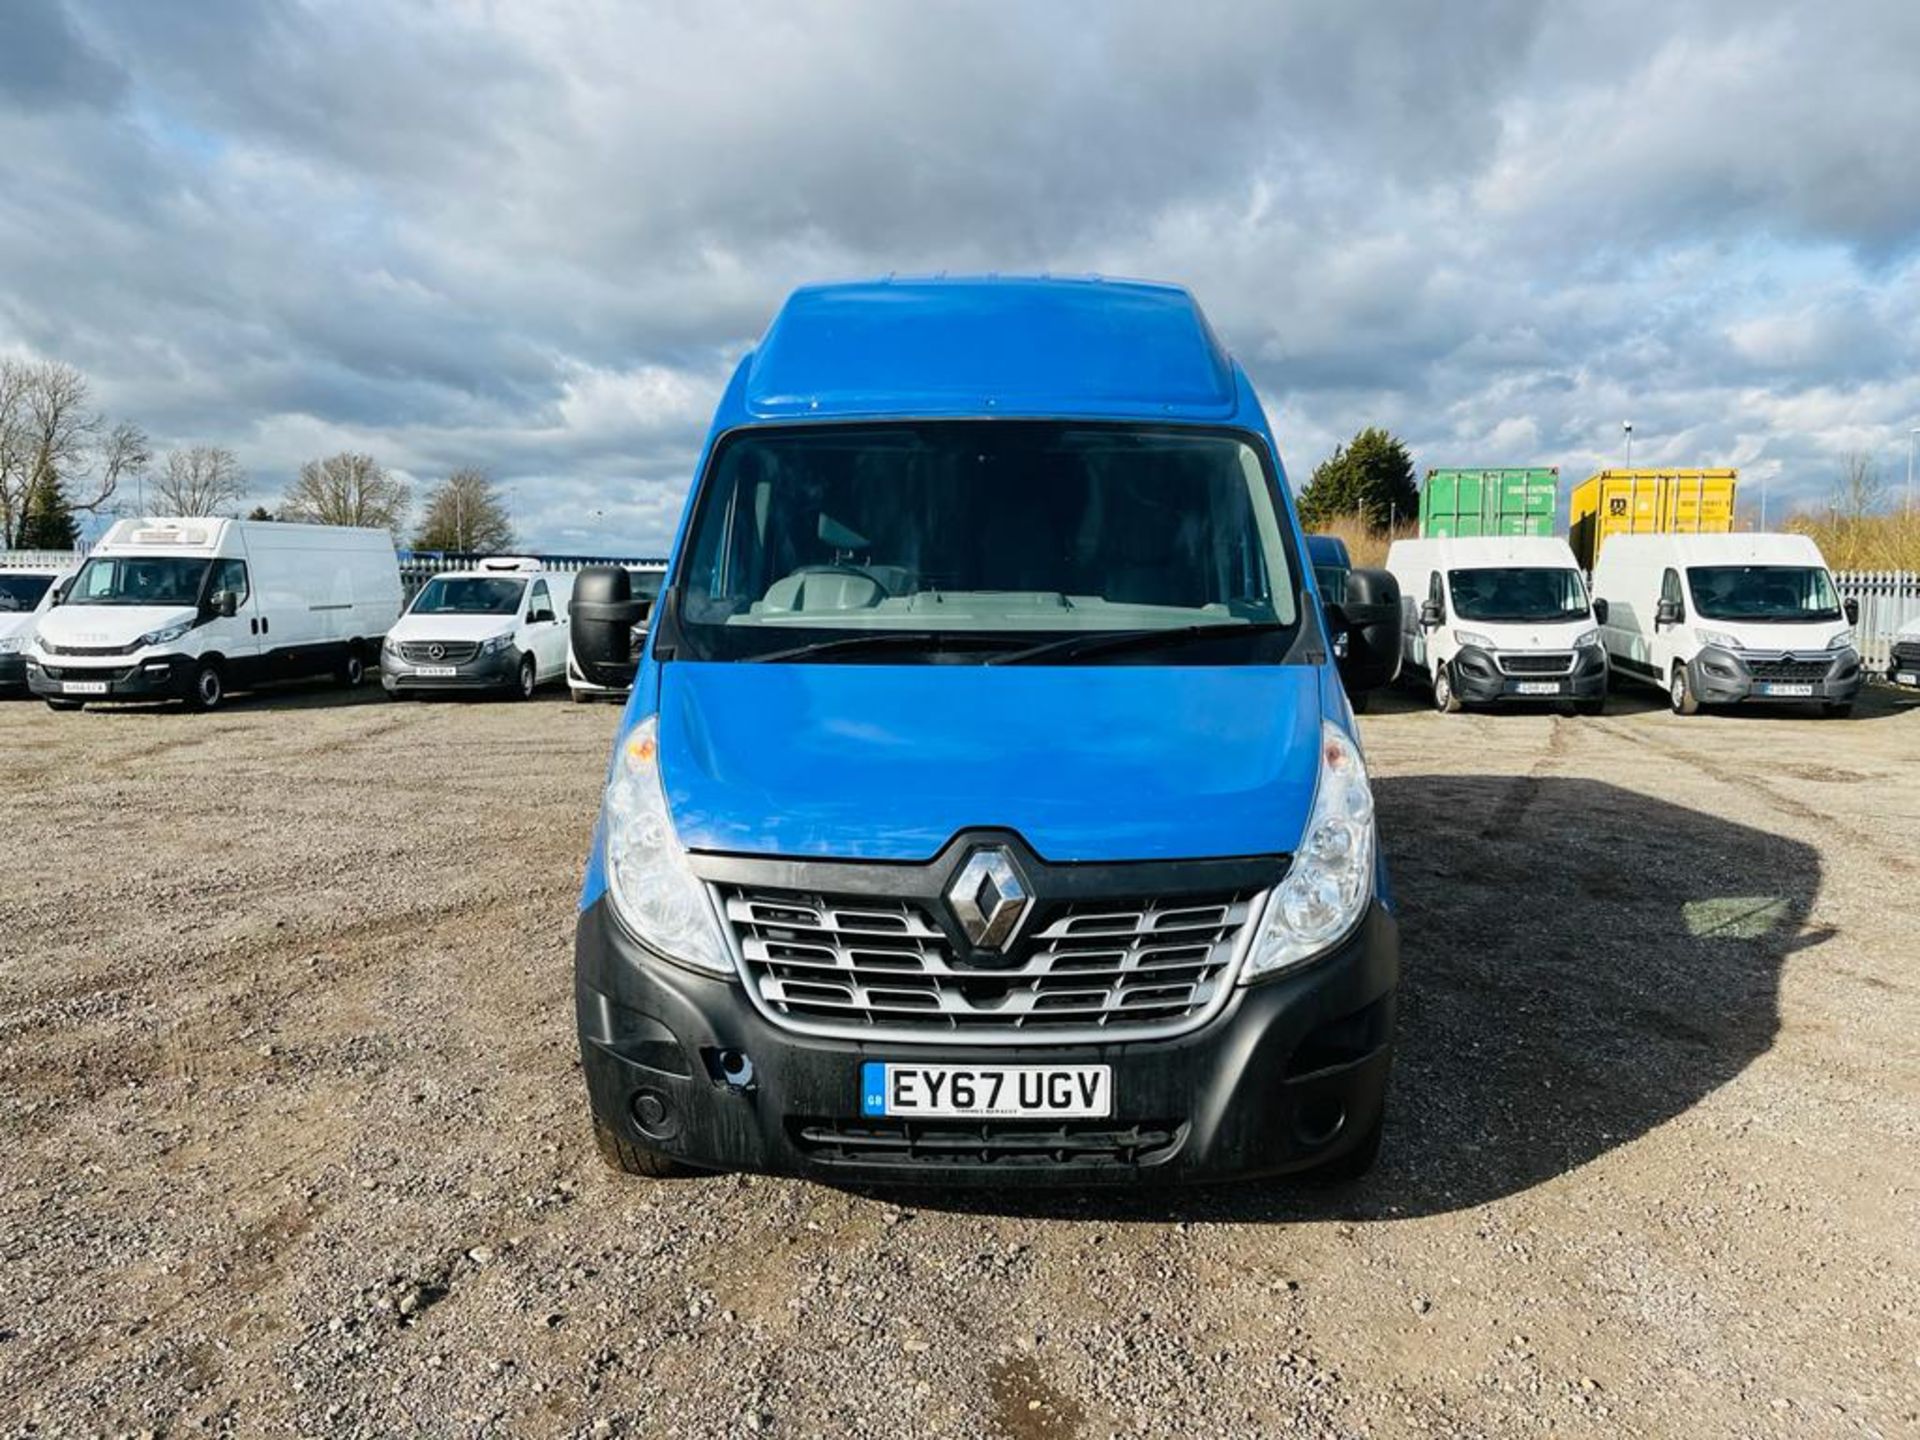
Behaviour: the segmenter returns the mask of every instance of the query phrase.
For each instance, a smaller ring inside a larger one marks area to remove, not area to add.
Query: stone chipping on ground
[[[314,687],[243,698],[222,714],[0,706],[0,1155],[0,1435],[1111,1436],[1914,1436],[1920,1421],[1920,707],[1874,691],[1851,722],[1790,715],[1678,717],[1626,695],[1599,721],[1543,713],[1444,717],[1392,696],[1362,720],[1404,927],[1401,1051],[1381,1168],[1364,1184],[1333,1190],[1273,1182],[1164,1194],[857,1191],[755,1176],[646,1183],[601,1169],[587,1128],[573,1032],[569,945],[580,868],[616,711],[561,703],[409,705]]]

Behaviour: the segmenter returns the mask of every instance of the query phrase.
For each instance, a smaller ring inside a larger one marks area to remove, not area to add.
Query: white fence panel
[[[1834,578],[1842,596],[1858,601],[1860,612],[1855,628],[1858,647],[1870,671],[1885,672],[1894,635],[1905,625],[1920,618],[1920,571],[1838,571]]]

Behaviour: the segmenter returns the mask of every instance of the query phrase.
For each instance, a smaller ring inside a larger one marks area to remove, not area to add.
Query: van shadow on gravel
[[[1557,777],[1427,775],[1379,780],[1375,790],[1401,917],[1403,960],[1398,1052],[1380,1166],[1356,1184],[1322,1188],[1291,1178],[1180,1190],[899,1194],[901,1201],[925,1208],[1064,1218],[1257,1221],[1394,1219],[1459,1210],[1511,1195],[1578,1168],[1680,1114],[1729,1081],[1769,1047],[1777,1029],[1779,975],[1788,954],[1821,943],[1830,932],[1803,929],[1820,884],[1820,858],[1810,846],[1599,781]]]

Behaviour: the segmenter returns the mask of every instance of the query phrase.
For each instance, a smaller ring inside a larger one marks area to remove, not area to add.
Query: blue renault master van
[[[1269,427],[1247,380],[1184,289],[1127,281],[991,278],[888,281],[803,288],[789,299],[723,394],[689,499],[616,744],[582,895],[576,946],[577,1014],[593,1121],[608,1162],[634,1174],[747,1169],[858,1183],[1127,1184],[1368,1168],[1377,1150],[1394,1035],[1398,940],[1365,765],[1342,684],[1383,685],[1398,666],[1399,596],[1385,573],[1358,569],[1324,612]],[[598,666],[634,669],[627,642],[638,607],[622,569],[582,571],[573,596],[574,644]],[[1327,630],[1338,624],[1351,641],[1337,666]]]

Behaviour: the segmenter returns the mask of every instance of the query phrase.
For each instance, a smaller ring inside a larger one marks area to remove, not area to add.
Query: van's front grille
[[[852,1167],[1109,1168],[1147,1166],[1177,1150],[1186,1126],[1169,1120],[1068,1122],[1042,1121],[991,1121],[987,1122],[880,1120],[854,1122],[838,1119],[793,1117],[786,1123],[794,1143],[817,1163]]]
[[[866,1037],[893,1030],[978,1036],[994,1033],[1048,1035],[1079,1029],[1116,1036],[1200,1022],[1230,986],[1236,948],[1254,907],[1251,893],[1039,904],[1003,966],[967,963],[922,901],[721,886],[720,899],[743,958],[747,982],[772,1018],[826,1033]]]
[[[416,664],[462,664],[474,659],[479,649],[478,643],[469,641],[404,641],[398,647],[403,660]]]
[[[77,657],[116,657],[130,654],[140,648],[139,641],[118,645],[77,645],[57,644],[43,638],[40,643],[45,653]]]
[[[1831,666],[1830,657],[1806,658],[1786,656],[1764,658],[1745,656],[1743,660],[1750,674],[1755,680],[1781,682],[1808,682],[1824,680]]]
[[[1570,673],[1576,657],[1570,652],[1518,653],[1503,653],[1497,657],[1504,673],[1512,675],[1564,675]]]
[[[1920,669],[1920,642],[1898,642],[1891,647],[1891,657],[1895,665],[1902,668]]]

